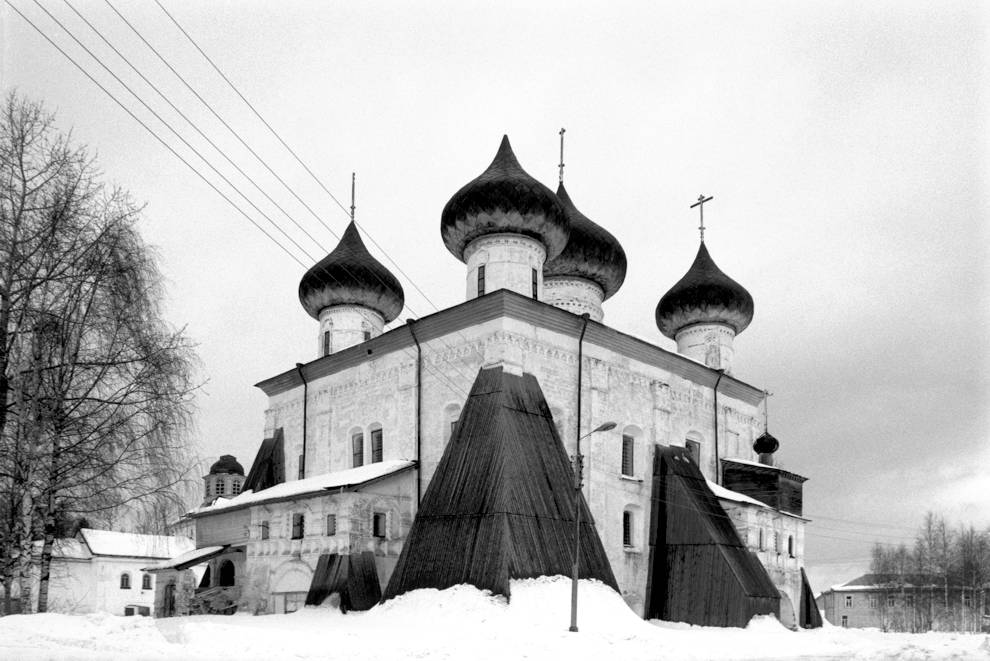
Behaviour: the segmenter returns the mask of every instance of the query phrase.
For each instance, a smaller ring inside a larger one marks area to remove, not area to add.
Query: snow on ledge
[[[142,557],[160,559],[167,559],[192,548],[196,545],[188,538],[175,536],[148,535],[123,532],[82,528],[78,533],[93,555],[128,557]]]
[[[393,460],[368,464],[354,468],[329,473],[309,478],[282,483],[258,492],[249,490],[231,498],[220,498],[210,505],[201,506],[190,511],[188,515],[196,515],[236,508],[269,501],[319,493],[327,490],[357,486],[376,479],[381,478],[414,466],[415,462],[408,460]]]
[[[766,504],[751,497],[728,489],[706,479],[707,485],[717,498],[753,505],[762,508],[773,509]]]
[[[194,563],[199,560],[205,560],[223,550],[225,546],[208,546],[183,553],[165,562],[147,566],[142,569],[147,571],[171,569],[183,564]]]

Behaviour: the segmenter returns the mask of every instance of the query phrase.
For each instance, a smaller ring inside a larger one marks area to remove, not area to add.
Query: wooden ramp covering
[[[386,599],[417,588],[446,588],[463,582],[509,597],[510,579],[572,574],[575,542],[574,508],[576,495],[570,462],[558,434],[540,386],[534,376],[506,374],[500,366],[480,370],[462,412],[461,418],[427,489],[385,593]],[[582,495],[581,552],[579,570],[581,578],[595,578],[616,589],[616,581]]]
[[[326,598],[335,593],[339,594],[341,611],[356,610],[368,610],[381,600],[381,591],[376,568],[374,554],[368,550],[359,554],[322,554],[319,559],[306,600],[305,605],[321,605]]]
[[[285,482],[284,463],[284,437],[282,428],[277,428],[274,433],[273,437],[264,439],[251,467],[243,485],[241,491],[253,490],[255,493]]]
[[[745,547],[731,521],[706,483],[700,471],[685,448],[657,446],[654,458],[650,529],[650,555],[646,595],[646,617],[709,626],[745,626],[755,614],[777,614],[780,597],[767,572],[756,556]]]
[[[799,610],[799,626],[808,629],[822,627],[822,618],[816,603],[815,598],[803,566],[801,569],[801,592]]]

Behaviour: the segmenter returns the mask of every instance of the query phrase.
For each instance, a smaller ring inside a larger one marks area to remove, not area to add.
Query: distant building
[[[50,568],[50,581],[48,591],[48,612],[80,614],[102,612],[118,615],[150,615],[154,604],[156,584],[153,575],[142,569],[150,563],[162,561],[194,548],[193,542],[187,538],[139,534],[82,528],[75,537],[55,540]],[[38,576],[35,572],[31,597],[36,604]]]
[[[887,631],[920,632],[932,630],[973,631],[986,630],[990,624],[990,601],[987,588],[973,588],[950,585],[946,587],[939,577],[918,574],[898,575],[865,574],[840,585],[834,586],[820,594],[816,601],[825,619],[836,626],[860,628],[877,628]]]
[[[820,620],[804,573],[803,477],[773,466],[778,443],[766,430],[764,391],[732,375],[733,341],[753,320],[751,295],[716,266],[703,240],[686,275],[649,307],[660,332],[678,343],[676,353],[606,326],[602,305],[626,279],[626,255],[615,237],[579,212],[561,183],[556,194],[523,171],[505,137],[489,169],[455,193],[441,213],[440,232],[446,248],[466,266],[466,302],[385,331],[402,312],[405,294],[396,278],[367,251],[352,221],[335,249],[303,275],[298,292],[303,309],[318,322],[316,358],[256,384],[268,396],[264,440],[246,477],[234,458],[225,454],[205,478],[205,503],[188,513],[201,554],[173,560],[154,570],[185,594],[161,604],[162,615],[207,611],[287,612],[331,596],[345,608],[369,607],[381,596],[457,580],[507,592],[510,578],[569,571],[576,507],[587,507],[582,530],[582,574],[613,584],[639,616],[724,626],[744,626],[753,614],[774,613],[788,626],[815,626]],[[581,499],[576,498],[569,463],[580,437],[584,467]],[[209,567],[197,583],[184,571],[191,566]],[[506,449],[529,441],[525,453]]]

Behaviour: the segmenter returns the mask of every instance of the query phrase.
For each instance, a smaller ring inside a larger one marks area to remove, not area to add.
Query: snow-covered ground
[[[578,634],[568,632],[570,585],[567,579],[557,577],[513,582],[511,604],[465,585],[442,591],[418,589],[364,613],[343,614],[332,608],[309,608],[287,616],[202,616],[157,620],[149,618],[102,615],[76,616],[49,614],[0,618],[0,659],[315,659],[338,658],[350,661],[394,659],[553,659],[607,661],[655,659],[990,659],[990,638],[984,635],[946,634],[884,634],[874,630],[857,630],[828,627],[813,631],[788,632],[772,618],[757,618],[745,629],[723,629],[644,621],[634,615],[615,592],[596,582],[581,582]]]

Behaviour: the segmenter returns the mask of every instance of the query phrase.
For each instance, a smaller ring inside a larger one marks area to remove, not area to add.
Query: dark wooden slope
[[[366,610],[377,604],[382,597],[376,569],[375,557],[372,552],[366,551],[359,554],[322,554],[318,561],[306,600],[306,605],[320,605],[330,595],[336,593],[340,595],[340,609],[345,613],[349,610]]]
[[[821,614],[817,606],[811,587],[803,566],[801,572],[802,583],[799,610],[799,626],[809,629],[822,627],[822,619]]]
[[[711,626],[745,626],[754,614],[778,613],[779,594],[762,564],[743,544],[734,526],[707,485],[701,473],[684,448],[657,446],[654,458],[650,535],[650,561],[647,580],[646,617]]]
[[[531,375],[516,376],[498,367],[480,370],[463,410],[460,420],[430,483],[385,593],[386,599],[416,588],[444,588],[465,582],[509,597],[509,579],[571,573],[573,564],[575,492],[570,463],[537,380]],[[583,497],[579,498],[582,511],[580,577],[598,579],[616,589],[615,579]]]
[[[284,437],[282,428],[277,428],[273,437],[264,439],[242,487],[242,491],[252,490],[258,492],[284,482],[285,478],[284,471]]]

